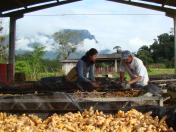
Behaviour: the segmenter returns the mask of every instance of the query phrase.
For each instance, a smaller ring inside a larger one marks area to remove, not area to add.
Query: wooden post
[[[114,64],[115,72],[117,72],[118,71],[117,66],[117,59],[115,59],[115,66]]]
[[[9,31],[10,29],[9,34],[9,61],[8,61],[11,68],[11,70],[9,67],[8,74],[8,80],[10,80],[14,81],[15,66],[15,45],[16,31],[16,22],[17,18],[15,16],[11,16],[10,19],[10,24]]]
[[[176,15],[174,15],[174,40],[175,38],[174,46],[175,44],[174,48],[175,46],[174,51],[175,54],[174,59],[174,63],[175,73],[176,75]]]

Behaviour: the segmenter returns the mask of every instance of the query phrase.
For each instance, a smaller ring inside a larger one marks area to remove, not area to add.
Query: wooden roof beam
[[[175,9],[167,8],[165,7],[152,5],[144,3],[136,2],[129,0],[130,1],[120,0],[107,0],[110,1],[120,3],[130,5],[144,8],[149,9],[150,9],[163,12],[176,12],[176,10]]]
[[[4,17],[17,16],[21,16],[25,14],[26,13],[28,13],[44,9],[57,6],[66,4],[74,2],[80,1],[82,0],[69,0],[65,1],[58,1],[57,3],[57,1],[54,3],[52,3],[44,5],[37,6],[21,10],[8,13],[2,14],[1,12],[0,17]]]
[[[20,6],[26,8],[27,8],[27,5],[26,7],[24,3],[21,2],[23,1],[18,0],[14,0],[15,2],[16,3]]]

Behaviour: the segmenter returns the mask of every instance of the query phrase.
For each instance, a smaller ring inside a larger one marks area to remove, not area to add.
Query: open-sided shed
[[[79,1],[84,1],[82,0],[1,0],[0,3],[0,17],[10,17],[10,25],[9,44],[9,64],[15,64],[15,46],[16,26],[16,20],[22,18],[26,12],[27,13],[28,13],[52,7],[66,4]],[[175,49],[172,49],[176,52],[176,1],[174,0],[106,0],[109,1],[130,5],[159,11],[167,13],[166,14],[166,16],[173,18],[174,22],[175,42]],[[8,72],[8,76],[9,78],[12,74],[14,79],[14,71],[12,70],[13,73]],[[176,54],[175,55],[175,70],[176,68]]]

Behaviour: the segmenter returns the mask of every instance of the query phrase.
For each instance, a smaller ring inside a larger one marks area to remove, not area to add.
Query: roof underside
[[[26,13],[31,13],[29,12],[37,11],[39,10],[48,8],[61,5],[70,3],[78,1],[81,1],[79,0],[1,0],[0,3],[0,16],[4,17],[15,16],[20,16]]]
[[[141,1],[153,2],[158,4],[162,4],[164,6],[165,5],[172,6],[176,7],[176,1],[174,0],[143,0]]]
[[[74,2],[79,1],[84,1],[82,0],[1,0],[0,3],[0,16],[4,17],[15,16],[22,16],[26,13],[32,12],[35,11],[52,7],[65,4]],[[151,9],[161,11],[171,14],[176,14],[176,0],[106,0],[120,3],[125,4],[136,6]]]

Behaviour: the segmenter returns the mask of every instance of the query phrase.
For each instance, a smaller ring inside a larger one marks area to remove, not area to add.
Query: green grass
[[[40,78],[51,77],[63,76],[64,75],[63,72],[59,71],[60,72],[49,72],[39,73],[34,77],[30,75],[26,75],[26,80],[29,81],[36,81],[42,79]]]
[[[149,76],[152,75],[156,75],[169,74],[174,74],[174,68],[150,68],[150,70],[148,70]]]
[[[170,74],[174,74],[174,68],[150,68],[150,70],[148,70],[148,72],[149,76],[158,75],[167,75],[165,74],[169,75]],[[118,73],[114,73],[113,76],[115,78],[119,78],[119,74]],[[126,73],[125,75],[128,81],[130,79],[129,75]]]
[[[156,75],[170,74],[174,74],[174,68],[166,69],[168,68],[150,68],[150,70],[148,70],[149,76]],[[40,80],[41,78],[48,77],[56,76],[60,76],[64,75],[63,72],[59,71],[61,72],[48,72],[40,73],[37,75],[37,79],[31,78],[31,77],[30,75],[26,75],[27,80],[30,81]],[[113,76],[113,77],[117,79],[118,77],[119,79],[119,75],[118,73],[114,73]],[[131,78],[129,76],[126,72],[126,75],[125,75],[128,80]]]

